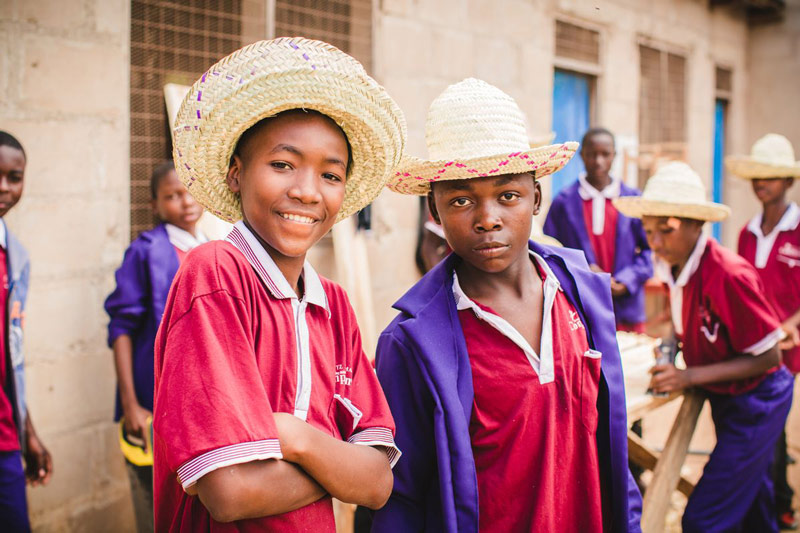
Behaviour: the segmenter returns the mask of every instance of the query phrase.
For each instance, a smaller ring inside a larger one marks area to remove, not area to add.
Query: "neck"
[[[591,176],[587,174],[586,181],[595,188],[600,191],[606,188],[612,182],[610,175],[606,174],[602,176]]]
[[[189,233],[195,237],[197,237],[196,228],[196,224],[185,225],[181,225],[170,223],[171,224],[176,227]]]
[[[504,270],[499,272],[487,272],[479,269],[463,260],[457,264],[456,269],[461,287],[468,296],[473,299],[488,299],[494,297],[501,291],[507,294],[511,292],[518,296],[525,294],[533,284],[540,280],[535,268],[529,256],[529,248],[525,247],[519,257]]]
[[[245,225],[255,237],[276,265],[298,297],[302,297],[302,291],[299,283],[305,261],[305,254],[299,257],[292,257],[283,255],[269,245],[252,227],[245,219],[243,221]]]
[[[789,204],[784,196],[774,201],[762,205],[764,210],[761,224],[762,232],[766,235],[770,233],[778,224],[788,208]]]

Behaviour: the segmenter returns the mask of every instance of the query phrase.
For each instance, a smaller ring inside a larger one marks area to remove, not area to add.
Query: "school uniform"
[[[598,191],[586,181],[585,174],[581,174],[576,182],[559,193],[553,201],[544,224],[544,233],[557,239],[566,247],[584,250],[588,263],[597,265],[627,287],[628,294],[613,299],[614,310],[618,329],[642,332],[645,319],[644,284],[652,275],[652,257],[640,219],[627,217],[618,212],[612,203],[612,199],[624,196],[639,196],[641,192],[626,185],[616,178],[602,191]]]
[[[0,219],[0,302],[0,327],[2,336],[0,342],[0,524],[9,530],[24,532],[30,530],[26,496],[26,481],[22,460],[27,412],[24,394],[24,355],[22,351],[22,324],[27,296],[30,267],[27,251],[8,230],[4,220]]]
[[[739,235],[738,253],[755,267],[765,287],[767,299],[776,311],[779,320],[784,321],[800,309],[800,207],[795,203],[791,203],[779,222],[770,234],[765,236],[761,230],[762,214],[758,214],[748,222]],[[783,363],[794,374],[800,373],[800,346],[782,352]]]
[[[124,334],[130,336],[133,345],[132,362],[133,383],[138,403],[145,409],[153,411],[153,347],[172,281],[181,263],[189,251],[208,239],[200,232],[194,235],[169,223],[163,223],[150,230],[142,233],[127,249],[121,265],[115,273],[116,286],[105,302],[105,307],[110,319],[108,327],[108,344],[110,348],[119,336]],[[126,462],[138,531],[153,531],[153,513],[152,468]],[[119,421],[123,414],[117,389],[114,420]]]
[[[401,313],[380,336],[375,367],[398,427],[397,441],[404,453],[395,470],[395,485],[388,503],[374,515],[373,532],[443,531],[450,532],[596,530],[639,531],[641,498],[627,468],[627,434],[624,389],[607,276],[590,273],[582,252],[551,248],[530,242],[531,256],[543,280],[544,306],[541,349],[538,355],[513,327],[487,307],[471,300],[461,291],[454,269],[460,258],[452,254],[419,281],[394,305]]]
[[[717,443],[689,500],[683,518],[683,532],[746,531],[777,531],[770,467],[777,439],[783,428],[792,400],[792,376],[782,365],[755,377],[734,381],[709,384],[702,387],[707,392],[714,420]],[[763,300],[764,287],[754,268],[743,259],[702,234],[677,280],[673,278],[669,265],[659,260],[656,266],[657,275],[669,286],[671,311],[676,332],[682,344],[683,355],[688,367],[701,366],[724,361],[741,354],[756,356],[774,347],[784,334],[771,306]]]
[[[335,531],[330,495],[294,512],[225,524],[215,522],[198,498],[184,492],[206,474],[226,466],[258,460],[282,458],[280,444],[272,412],[291,413],[331,436],[357,444],[384,447],[393,466],[400,454],[394,443],[394,423],[373,370],[363,353],[356,319],[343,288],[321,277],[306,262],[302,276],[304,295],[300,300],[258,240],[243,223],[237,223],[227,239],[200,246],[188,256],[173,285],[155,345],[154,475],[156,531]]]

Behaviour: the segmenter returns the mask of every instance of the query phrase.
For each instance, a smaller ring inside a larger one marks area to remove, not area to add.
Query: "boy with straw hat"
[[[655,274],[668,285],[674,330],[681,343],[686,369],[678,369],[673,364],[655,365],[650,387],[657,392],[670,392],[698,386],[707,393],[714,421],[717,443],[689,500],[682,520],[683,532],[748,531],[777,531],[772,486],[769,470],[777,440],[783,428],[792,400],[792,377],[780,363],[778,343],[785,335],[771,305],[763,300],[764,287],[754,268],[742,258],[724,248],[708,236],[704,228],[705,223],[724,220],[731,212],[727,206],[707,201],[704,187],[699,176],[684,162],[672,162],[661,167],[648,181],[641,197],[618,198],[613,203],[625,215],[641,218],[651,248],[656,256]]]
[[[407,158],[389,185],[394,191],[427,196],[431,214],[440,224],[453,253],[431,270],[394,305],[401,312],[380,336],[375,365],[398,427],[398,443],[405,454],[395,470],[395,486],[388,504],[375,515],[374,532],[438,531],[457,532],[498,531],[638,531],[640,495],[628,472],[625,401],[608,275],[591,273],[582,252],[529,242],[532,218],[539,210],[541,190],[538,180],[560,169],[573,156],[578,144],[573,142],[530,149],[520,108],[511,97],[481,80],[468,79],[447,88],[430,106],[425,133],[431,160]]]
[[[157,531],[335,531],[331,497],[378,509],[388,498],[392,483],[391,469],[400,454],[393,441],[394,424],[374,372],[363,353],[357,324],[345,292],[337,285],[320,277],[305,260],[306,251],[339,221],[361,209],[377,196],[400,158],[405,142],[405,121],[397,105],[354,59],[326,43],[299,38],[283,38],[249,45],[213,65],[191,88],[177,116],[174,134],[176,170],[195,198],[209,210],[236,225],[226,240],[203,244],[187,255],[173,283],[155,345],[154,456],[155,526]]]
[[[729,156],[725,161],[729,171],[740,178],[751,180],[753,191],[762,205],[763,211],[752,219],[741,231],[738,243],[738,253],[755,267],[766,289],[766,296],[775,309],[788,338],[782,344],[782,359],[788,370],[795,375],[800,371],[800,350],[798,332],[800,321],[800,207],[786,198],[788,190],[793,184],[795,178],[800,176],[800,163],[796,162],[792,145],[783,135],[769,134],[756,141],[749,156]],[[778,441],[775,460],[775,485],[776,507],[779,525],[786,527],[796,526],[792,505],[793,493],[786,476],[787,462],[786,435],[784,431]]]

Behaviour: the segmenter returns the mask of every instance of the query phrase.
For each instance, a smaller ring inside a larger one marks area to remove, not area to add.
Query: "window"
[[[641,75],[640,98],[640,143],[645,144],[681,142],[686,141],[685,94],[685,78],[686,60],[682,56],[640,44],[640,69]]]
[[[563,58],[575,60],[593,64],[599,64],[599,34],[598,32],[565,22],[556,20],[556,56]]]

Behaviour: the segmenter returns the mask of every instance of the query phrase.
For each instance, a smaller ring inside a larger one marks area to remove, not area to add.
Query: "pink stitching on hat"
[[[467,166],[464,164],[460,163],[456,163],[456,167],[460,168],[464,168]]]
[[[450,161],[445,164],[444,163],[444,167],[448,167],[454,164],[454,161]]]

